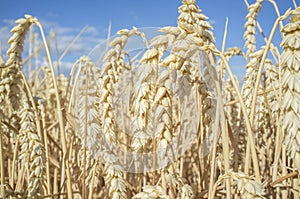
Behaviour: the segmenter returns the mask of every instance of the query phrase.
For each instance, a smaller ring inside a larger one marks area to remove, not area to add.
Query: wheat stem
[[[243,101],[240,91],[239,87],[236,83],[231,69],[224,55],[218,51],[217,51],[215,47],[214,47],[210,49],[215,52],[222,60],[224,63],[225,67],[232,82],[234,88],[238,96],[238,98],[240,102],[242,112],[245,120],[246,128],[248,133],[249,139],[251,146],[251,152],[254,168],[255,176],[258,181],[261,181],[261,178],[259,170],[257,155],[254,142],[254,136],[252,130],[251,124],[247,114],[246,107]]]
[[[3,131],[1,125],[0,127],[0,172],[1,170],[0,179],[1,185],[4,185],[5,183],[5,177],[4,164],[3,147]],[[0,196],[4,198],[5,191],[5,187],[3,186],[1,186],[0,192]]]
[[[296,1],[294,0],[292,0],[293,4],[295,9],[298,7]]]
[[[71,178],[70,171],[68,165],[64,165],[68,163],[67,158],[67,146],[65,136],[64,118],[63,116],[62,109],[60,101],[60,97],[58,92],[58,88],[55,76],[54,66],[53,65],[51,56],[47,42],[42,25],[37,21],[36,23],[40,30],[44,44],[46,51],[46,52],[50,66],[53,83],[55,91],[57,107],[57,111],[59,123],[61,139],[63,152],[63,162],[62,167],[63,165],[62,172],[62,176],[61,174],[62,182],[64,181],[65,168],[63,167],[66,166],[67,180],[67,194],[69,199],[72,199],[73,195],[72,193]]]
[[[258,93],[258,90],[262,74],[262,70],[266,59],[267,55],[269,49],[274,35],[277,27],[280,21],[289,16],[292,12],[293,11],[290,11],[286,13],[281,17],[277,18],[277,19],[274,24],[272,29],[266,46],[263,53],[262,59],[261,59],[258,71],[253,94],[251,109],[250,116],[250,121],[252,125],[253,123],[255,111],[255,106]]]
[[[273,0],[269,0],[269,2],[271,2],[276,12],[278,18],[280,18],[281,14],[280,15],[279,9],[276,2]],[[280,29],[284,28],[283,27],[283,23],[280,19],[279,26],[280,24]]]
[[[225,52],[226,41],[227,37],[228,23],[228,18],[226,18],[225,26],[224,31],[222,45],[222,49],[221,51],[223,55]],[[223,71],[223,67],[222,65],[218,66],[221,67],[220,70],[220,78],[223,78],[220,80],[224,81],[223,77],[224,77]]]
[[[95,161],[93,166],[92,177],[90,182],[89,191],[88,199],[92,199],[93,197],[94,190],[94,186],[93,186],[94,184],[96,171],[98,164],[98,163],[99,162]]]
[[[77,41],[86,30],[87,30],[88,26],[84,26],[78,34],[67,47],[60,56],[58,60],[57,61],[56,65],[54,66],[59,66],[59,64],[64,57],[71,48]]]
[[[51,195],[51,186],[50,171],[49,154],[48,136],[47,135],[46,124],[45,105],[44,105],[42,100],[39,100],[38,102],[38,106],[40,110],[41,120],[42,125],[41,126],[42,128],[44,141],[45,151],[46,164],[45,165],[46,169],[46,173],[47,189],[47,194]]]

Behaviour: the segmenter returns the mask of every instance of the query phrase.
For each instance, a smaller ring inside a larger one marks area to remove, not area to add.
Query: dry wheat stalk
[[[105,56],[102,73],[94,78],[93,71],[98,70],[87,58],[82,60],[82,69],[79,75],[78,82],[74,85],[80,99],[75,104],[78,109],[76,116],[81,116],[81,125],[70,124],[75,120],[69,110],[59,117],[54,109],[58,108],[58,114],[63,108],[54,99],[71,108],[73,104],[68,95],[67,89],[72,86],[72,73],[69,86],[67,77],[62,75],[55,77],[53,70],[46,68],[40,69],[29,75],[28,81],[34,98],[40,105],[38,113],[26,100],[22,101],[26,93],[22,87],[26,82],[19,81],[22,67],[21,56],[26,30],[35,20],[29,16],[17,21],[18,26],[13,29],[14,34],[10,42],[8,65],[0,58],[0,95],[1,145],[1,192],[5,191],[6,196],[21,197],[64,197],[65,181],[67,180],[69,198],[73,197],[106,198],[127,198],[137,193],[133,198],[193,198],[192,194],[200,198],[208,194],[208,198],[214,198],[210,190],[215,187],[222,198],[226,193],[228,198],[272,198],[276,194],[277,198],[298,198],[299,187],[295,172],[289,175],[287,168],[291,166],[285,155],[286,148],[295,164],[291,169],[299,169],[300,165],[298,145],[298,93],[297,83],[298,79],[299,19],[298,15],[293,16],[289,25],[282,29],[284,50],[281,56],[281,64],[274,56],[274,64],[269,60],[263,61],[266,57],[268,50],[256,50],[255,42],[256,26],[260,26],[256,18],[263,0],[258,0],[249,7],[245,29],[247,55],[250,59],[247,65],[242,100],[237,86],[239,82],[232,76],[228,61],[233,55],[242,55],[240,48],[230,48],[226,53],[220,53],[213,44],[214,37],[209,23],[196,4],[196,0],[184,0],[179,8],[178,27],[167,26],[160,29],[164,34],[152,38],[148,44],[144,34],[136,28],[120,30],[119,35],[111,41]],[[104,170],[103,165],[97,164],[90,157],[102,158],[104,150],[112,149],[106,144],[100,147],[106,136],[107,143],[114,143],[130,152],[150,152],[158,149],[164,157],[172,159],[175,172],[152,172],[136,174],[126,174],[117,159],[119,154],[112,150]],[[44,190],[53,185],[53,191],[37,191],[45,179],[39,179],[38,171],[43,169],[34,164],[30,165],[30,155],[35,163],[42,161],[42,142],[36,132],[39,118],[41,119],[46,151],[47,185]],[[260,158],[259,169],[256,168],[256,158],[252,156],[253,164],[248,164],[250,173],[255,172],[256,180],[240,171],[244,166],[241,160],[251,158],[244,158],[247,138],[252,148],[251,153],[256,155],[255,148]],[[133,34],[143,38],[147,51],[132,58],[130,52],[125,52],[124,48],[128,39],[134,39]],[[210,132],[217,131],[220,127],[229,133],[231,148],[226,149],[226,137],[215,137],[216,145],[211,145],[213,136]],[[274,135],[280,127],[284,135],[285,145],[281,149],[280,136],[276,140],[277,152],[274,153]],[[21,161],[17,161],[10,154],[14,148],[16,157],[19,147],[16,138],[17,132],[20,132],[21,147]],[[220,66],[218,73],[225,75],[225,66],[231,79],[222,87],[223,76],[218,77],[215,68],[216,64]],[[203,158],[203,147],[205,142],[214,149],[210,157]],[[274,179],[265,195],[264,186],[258,182],[261,175],[263,180]],[[193,147],[184,154],[180,154],[180,149],[187,147],[180,144],[189,139]],[[252,136],[250,123],[245,110],[244,100],[251,115],[252,128],[256,133]],[[82,146],[87,143],[88,148],[88,158],[84,162]],[[25,109],[18,112],[19,108],[11,103],[10,99],[16,102],[25,104]],[[260,83],[262,65],[265,69],[265,85]],[[216,120],[223,109],[226,111],[226,120]],[[90,185],[89,193],[77,191],[84,185]],[[38,61],[40,47],[35,43],[34,55]],[[276,47],[269,43],[265,49],[271,49],[272,54],[276,53]],[[163,148],[177,149],[176,154],[166,153]],[[283,91],[283,105],[281,109],[279,98],[281,87]],[[66,165],[71,170],[71,177],[65,178]],[[190,131],[197,132],[198,139],[189,137]],[[276,20],[276,24],[286,18],[286,14]],[[226,179],[226,188],[218,185]],[[65,144],[59,140],[69,136]],[[282,168],[270,167],[273,162]],[[232,161],[235,165],[234,172],[227,169],[233,166]],[[258,96],[251,104],[253,93]],[[235,157],[230,156],[233,150],[241,153],[234,153]],[[226,108],[218,103],[221,102],[227,103]],[[215,180],[218,174],[220,179],[212,186]],[[221,59],[217,61],[215,54],[220,55]],[[245,135],[245,125],[250,136]],[[254,93],[254,81],[258,82]],[[9,179],[11,187],[4,182]],[[281,69],[283,65],[283,75],[279,74]],[[41,75],[35,79],[32,74]],[[131,136],[124,135],[129,132],[134,134]],[[25,195],[19,192],[27,189]],[[38,42],[31,37],[30,42]],[[64,126],[64,118],[69,122]],[[106,186],[102,182],[105,175]],[[78,179],[86,179],[84,184]],[[82,142],[77,138],[77,131]],[[259,142],[249,141],[254,138]],[[95,88],[87,88],[93,84]],[[51,58],[47,57],[50,65]],[[93,79],[98,80],[94,85]],[[274,169],[271,175],[270,168]],[[44,70],[44,75],[39,72]]]
[[[300,109],[300,101],[299,103],[300,96],[300,92],[298,83],[300,79],[299,73],[300,67],[300,47],[299,32],[300,22],[299,18],[300,14],[298,13],[291,17],[290,22],[281,30],[284,35],[284,37],[281,44],[284,49],[281,55],[281,64],[283,67],[282,77],[282,81],[281,85],[283,94],[282,95],[282,132],[284,136],[284,143],[288,151],[289,156],[293,159],[295,166],[300,170],[300,143],[299,139],[300,137],[299,133],[300,127],[299,117]]]
[[[21,120],[20,136],[19,138],[21,146],[20,156],[19,157],[27,168],[29,172],[28,186],[27,191],[29,196],[35,196],[39,195],[43,192],[42,189],[44,183],[45,167],[45,154],[44,147],[39,137],[36,132],[36,127],[33,110],[29,106],[28,102],[24,101],[23,109],[19,113]]]
[[[96,160],[94,160],[92,164],[92,169],[90,169],[85,181],[85,183],[89,188],[89,198],[93,197],[96,194],[92,194],[99,192],[99,187],[103,186],[101,181],[102,173],[102,169],[99,162]]]
[[[267,148],[268,139],[271,139],[271,143],[273,141],[272,138],[274,138],[271,133],[272,133],[268,122],[269,122],[268,112],[266,99],[264,95],[261,95],[257,97],[255,114],[254,120],[253,127],[256,133],[255,132],[255,137],[257,145],[259,152],[258,158],[259,158],[261,170],[261,175],[264,179],[265,178],[270,174],[267,173],[271,170],[268,169],[269,165],[272,161],[271,157],[268,156],[271,155],[267,152],[272,151],[272,146],[271,148]],[[263,86],[261,84],[259,87],[259,92],[264,92]]]
[[[234,150],[233,165],[234,171],[241,171],[244,160],[245,148],[245,132],[243,129],[243,121],[241,117],[241,108],[239,103],[236,103],[225,107],[226,112],[225,112],[232,132],[233,134],[234,141],[233,146],[234,144]],[[226,101],[230,101],[237,100],[237,96],[236,92],[233,87],[231,79],[228,79],[225,84],[225,89]],[[238,79],[236,77],[236,83],[238,83]]]

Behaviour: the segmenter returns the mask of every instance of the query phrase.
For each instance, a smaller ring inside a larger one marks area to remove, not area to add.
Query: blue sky
[[[79,32],[84,26],[88,25],[89,27],[83,34],[79,40],[70,52],[74,54],[73,58],[66,58],[65,62],[74,62],[82,55],[88,54],[94,46],[105,39],[107,35],[108,25],[111,21],[111,34],[113,35],[120,29],[135,26],[139,28],[146,27],[176,26],[178,14],[177,6],[181,5],[181,0],[112,0],[47,0],[0,0],[0,44],[4,55],[7,48],[6,40],[10,36],[9,29],[14,25],[13,21],[27,14],[31,14],[39,19],[48,34],[51,29],[56,33],[58,49],[56,56],[58,56]],[[245,19],[247,12],[247,8],[244,0],[198,0],[197,4],[204,14],[208,16],[211,23],[214,27],[214,33],[216,37],[216,45],[221,50],[222,37],[224,29],[226,18],[228,18],[229,22],[226,47],[230,47],[237,46],[243,49],[244,43],[243,36]],[[259,14],[258,19],[266,35],[269,35],[270,31],[277,16],[271,3],[265,1]],[[282,15],[289,7],[294,8],[292,0],[276,0]],[[278,33],[273,41],[278,44],[281,40]],[[233,62],[234,67],[239,67],[239,59]],[[260,35],[258,35],[258,42],[262,41]],[[256,1],[249,0],[250,4]],[[299,0],[295,1],[300,5]]]

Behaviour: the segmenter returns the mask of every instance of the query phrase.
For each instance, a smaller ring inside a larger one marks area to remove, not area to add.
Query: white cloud
[[[215,20],[211,19],[209,19],[209,23],[212,25],[216,24],[217,22]]]
[[[97,35],[99,33],[97,29],[96,28],[92,26],[88,26],[86,30],[85,31],[85,32],[93,35]]]
[[[5,55],[5,53],[8,48],[9,47],[7,41],[8,43],[8,39],[11,37],[12,33],[11,35],[10,30],[8,27],[0,27],[0,50],[1,50],[3,55]]]
[[[68,47],[84,27],[69,27],[54,21],[39,19],[42,25],[46,35],[48,42],[49,40],[53,62],[55,63],[57,60],[65,50]],[[79,58],[84,55],[88,55],[91,50],[98,44],[106,38],[100,38],[100,31],[95,27],[91,26],[87,26],[77,41],[72,45],[67,54],[63,59],[60,64],[64,72],[71,69],[72,64]],[[0,46],[3,55],[4,55],[9,46],[8,46],[7,42],[11,35],[10,30],[15,24],[14,20],[6,19],[2,21],[3,27],[0,26]],[[28,56],[29,38],[29,31],[25,42],[23,57],[24,61]],[[34,32],[38,34],[38,45],[43,45],[41,36],[40,32],[35,25]],[[44,60],[45,54],[45,50],[43,46],[42,48],[39,60],[40,59]],[[51,30],[54,33],[55,37],[50,37]],[[43,61],[39,62],[43,64]]]
[[[3,22],[6,26],[14,26],[15,24],[15,20],[9,19],[4,19]]]
[[[57,13],[52,12],[48,12],[45,14],[49,17],[55,18],[59,17],[59,14]]]

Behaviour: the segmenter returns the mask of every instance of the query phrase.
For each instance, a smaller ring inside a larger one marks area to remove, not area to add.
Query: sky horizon
[[[32,0],[24,1],[8,1],[0,0],[0,47],[5,60],[8,46],[7,41],[11,35],[10,30],[14,25],[15,20],[24,16],[24,14],[29,14],[38,18],[45,30],[47,37],[51,31],[55,32],[57,45],[53,57],[58,58],[65,49],[79,32],[85,27],[87,27],[70,51],[73,55],[73,59],[67,56],[63,61],[69,64],[68,67],[77,60],[80,56],[89,54],[94,47],[101,42],[105,41],[108,31],[109,24],[111,24],[111,35],[115,35],[118,30],[125,28],[131,29],[134,26],[138,28],[151,27],[177,26],[178,8],[181,4],[181,0],[154,0],[145,2],[141,0],[132,0],[124,1],[120,0],[108,1],[86,0],[88,1],[70,0],[63,0],[64,4],[57,0],[47,1]],[[204,14],[209,17],[209,21],[214,28],[214,32],[216,39],[216,46],[221,49],[226,18],[228,21],[226,48],[238,46],[245,52],[243,35],[244,29],[245,18],[247,14],[247,7],[244,0],[230,0],[226,1],[222,0],[198,0],[197,4]],[[258,16],[258,20],[264,31],[267,38],[277,17],[273,6],[269,1],[265,1]],[[281,16],[289,8],[294,9],[294,5],[292,0],[276,0]],[[273,41],[279,45],[281,40],[278,29]],[[258,32],[257,37],[258,47],[263,44],[263,39]],[[233,67],[235,68],[239,67],[240,58],[232,61]],[[254,1],[248,0],[251,5]],[[299,0],[295,1],[300,5]],[[242,76],[243,72],[237,76]]]

